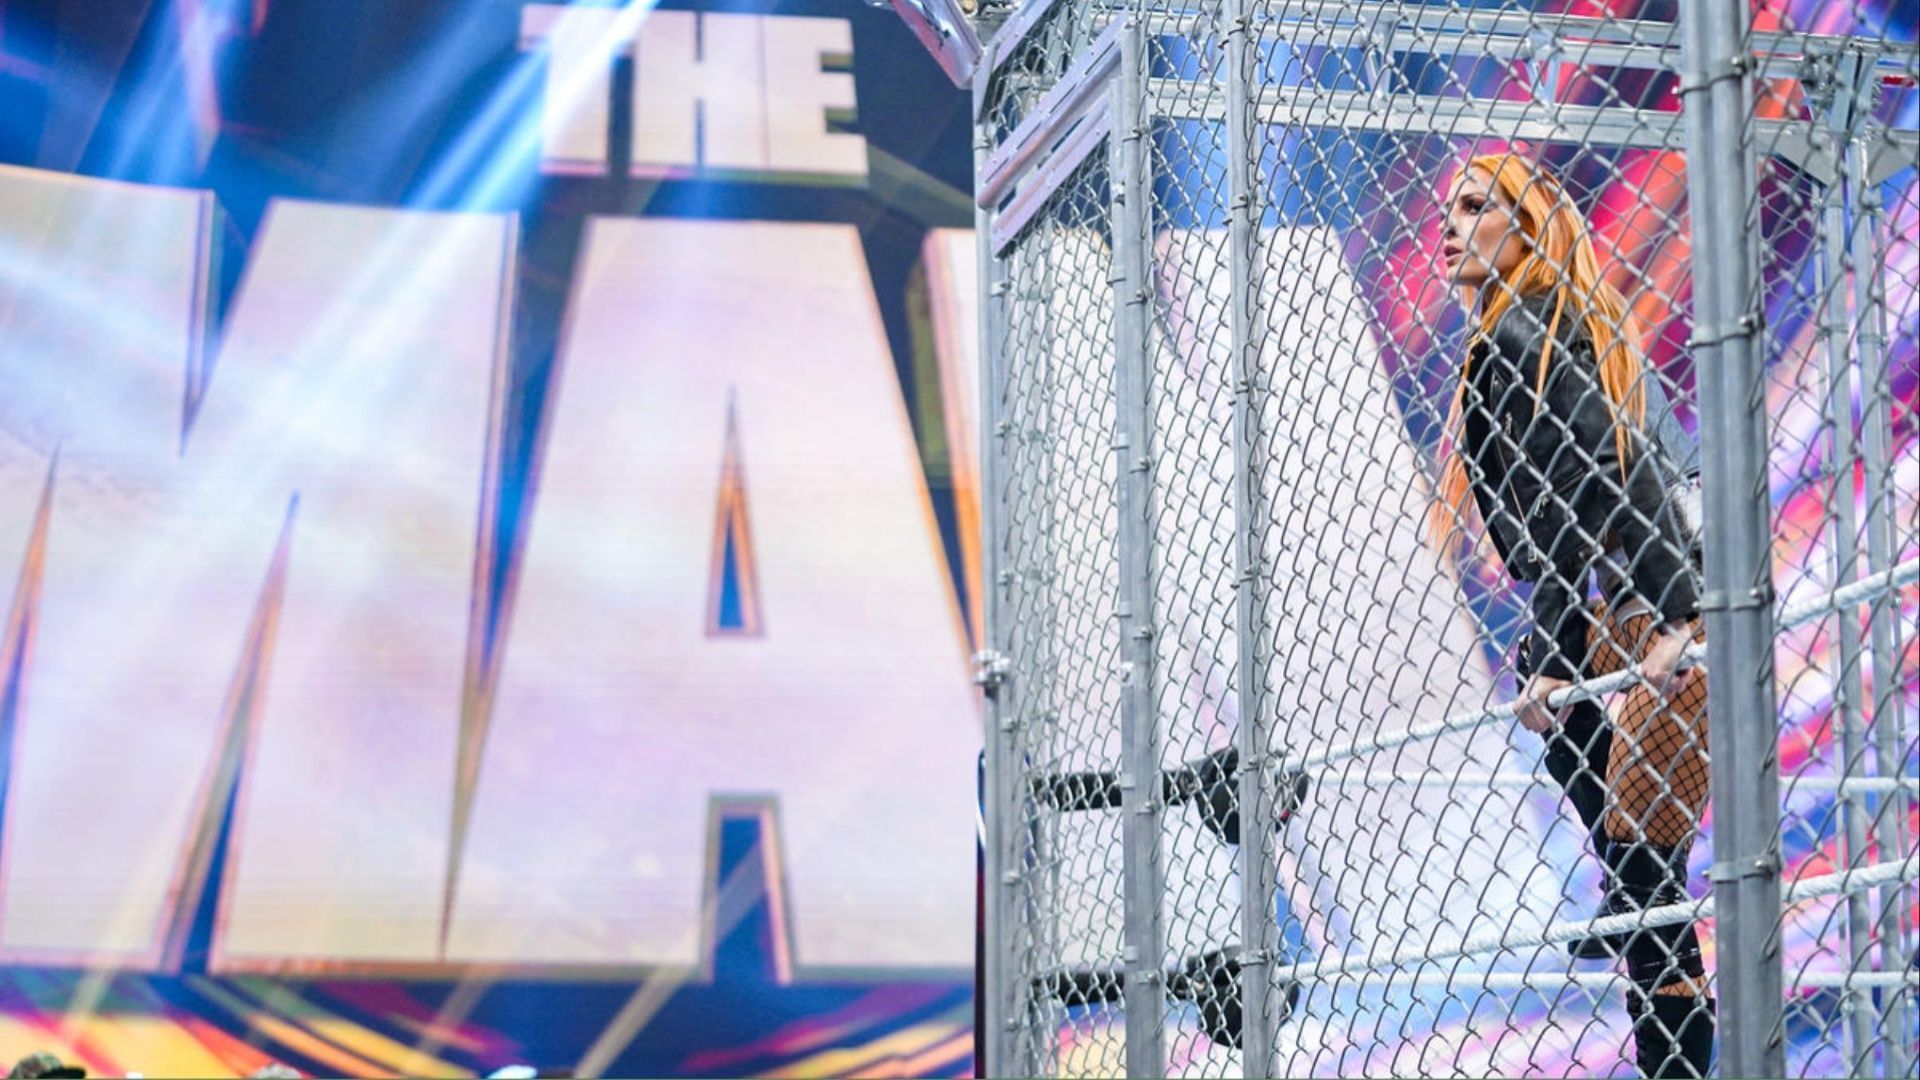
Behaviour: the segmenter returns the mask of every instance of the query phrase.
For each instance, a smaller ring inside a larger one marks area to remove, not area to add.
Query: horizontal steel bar
[[[1359,972],[1386,969],[1501,951],[1542,948],[1595,935],[1623,933],[1713,917],[1714,901],[1709,897],[1599,918],[1557,922],[1530,932],[1513,934],[1503,929],[1449,943],[1437,942],[1406,947],[1384,953],[1372,948],[1365,955],[1278,966],[1272,974],[1275,981],[1324,981]],[[1912,881],[1920,874],[1920,855],[1805,879],[1785,887],[1782,900],[1788,906],[1833,895],[1854,893],[1888,884]]]
[[[1261,87],[1254,109],[1256,122],[1261,124],[1459,138],[1485,138],[1681,150],[1685,144],[1678,111],[1549,102],[1269,85]],[[1828,184],[1837,176],[1834,144],[1825,129],[1809,119],[1755,118],[1749,124],[1761,153],[1788,160]],[[1226,113],[1223,88],[1215,82],[1167,78],[1150,80],[1148,95],[1157,118],[1222,123]],[[1920,130],[1881,128],[1873,132],[1867,169],[1869,182],[1879,183],[1909,165],[1920,153]]]
[[[1047,17],[1061,0],[1027,0],[1003,23],[986,44],[981,66],[989,75],[975,80],[975,94],[973,104],[973,114],[976,121],[983,119],[982,111],[986,94],[998,75],[998,70],[1037,24]]]
[[[1409,32],[1463,39],[1462,54],[1492,55],[1502,39],[1534,48],[1612,47],[1631,60],[1643,53],[1658,53],[1658,66],[1678,68],[1679,28],[1674,21],[1568,15],[1542,16],[1522,10],[1461,7],[1457,5],[1424,5],[1369,9],[1347,0],[1272,0],[1259,6],[1252,26],[1262,40],[1276,40],[1289,31],[1296,40],[1300,35],[1290,24],[1303,24],[1323,33],[1332,27],[1348,27],[1388,34]],[[1853,36],[1772,31],[1749,33],[1747,43],[1757,61],[1798,60],[1813,52],[1857,51],[1891,74],[1903,73],[1920,60],[1920,50],[1914,43]],[[1025,0],[989,44],[992,65],[998,67],[1057,0]],[[1179,5],[1147,5],[1139,7],[1150,33],[1191,35],[1216,17]],[[1126,3],[1107,4],[1106,19],[1127,9]]]
[[[1413,53],[1555,61],[1579,67],[1625,67],[1678,70],[1680,46],[1675,22],[1565,15],[1543,18],[1530,12],[1427,5],[1357,14],[1351,0],[1280,0],[1262,5],[1252,29],[1264,41],[1313,47],[1357,47],[1384,54]],[[1867,57],[1884,78],[1912,77],[1920,66],[1920,48],[1912,43],[1852,36],[1763,32],[1750,34],[1748,43],[1759,78],[1798,78],[1805,58],[1815,53],[1854,52]],[[1027,0],[988,45],[985,64],[996,70],[1059,0]],[[1143,14],[1149,34],[1192,36],[1210,30],[1221,31],[1216,16],[1168,6],[1146,8]],[[1477,133],[1475,137],[1551,138],[1537,134],[1505,134],[1512,126]],[[1339,29],[1365,39],[1342,43],[1330,38]],[[1126,8],[1117,3],[1093,19],[1111,19]],[[1759,131],[1795,121],[1756,120]],[[1665,142],[1614,141],[1615,145],[1669,145]],[[984,102],[984,95],[975,102],[976,118]],[[1373,99],[1374,93],[1348,91]],[[1268,122],[1307,122],[1298,118]],[[989,80],[979,80],[983,95]]]
[[[1678,149],[1685,147],[1680,113],[1627,108],[1396,93],[1376,93],[1315,87],[1262,85],[1254,99],[1254,119],[1259,124],[1466,138],[1494,137],[1552,142],[1579,142]],[[1225,88],[1213,83],[1165,78],[1150,81],[1148,99],[1156,116],[1172,120],[1224,121]]]
[[[1083,55],[983,163],[976,182],[976,205],[989,209],[999,203],[1006,191],[1037,160],[1056,145],[1092,111],[1104,107],[1105,87],[1119,64],[1121,23],[1113,22]]]
[[[991,244],[996,257],[1006,250],[1086,158],[1102,146],[1111,126],[1110,110],[1103,104],[1079,123],[1068,138],[1059,145],[1019,187],[1012,198],[991,219]]]
[[[1260,6],[1253,27],[1262,40],[1302,39],[1296,26],[1323,34],[1336,27],[1368,30],[1381,37],[1407,32],[1456,39],[1455,55],[1500,55],[1503,41],[1538,54],[1551,49],[1609,48],[1595,63],[1673,68],[1679,67],[1679,28],[1675,22],[1625,18],[1566,15],[1541,16],[1524,10],[1468,8],[1450,4],[1368,8],[1346,0],[1273,0]],[[1891,74],[1901,74],[1920,59],[1920,51],[1913,43],[1842,35],[1754,32],[1747,42],[1757,62],[1796,62],[1813,52],[1857,51]],[[1189,35],[1206,26],[1213,16],[1169,6],[1147,9],[1148,30],[1156,33]],[[1448,49],[1423,43],[1410,50],[1448,54]],[[1328,44],[1323,38],[1301,42],[1315,47]],[[1774,76],[1774,70],[1761,70],[1762,76]]]
[[[1683,114],[1677,111],[1400,93],[1385,93],[1305,87],[1265,86],[1253,104],[1257,123],[1452,138],[1492,138],[1684,150]],[[1171,120],[1224,121],[1226,104],[1224,88],[1214,83],[1166,78],[1151,80],[1147,97],[1156,117]],[[1828,152],[1826,135],[1809,120],[1755,119],[1750,124],[1756,144],[1763,152],[1776,151],[1795,160]],[[1909,162],[1920,149],[1920,131],[1890,130],[1875,132],[1883,144],[1875,160],[1886,158],[1890,165]]]
[[[1362,49],[1374,53],[1554,60],[1584,66],[1672,69],[1678,65],[1677,48],[1657,40],[1638,39],[1626,33],[1605,37],[1587,29],[1599,20],[1571,17],[1549,21],[1523,24],[1524,15],[1483,11],[1477,14],[1494,18],[1443,23],[1430,16],[1406,18],[1385,10],[1370,18],[1355,18],[1349,5],[1345,17],[1323,18],[1310,11],[1255,20],[1254,31],[1263,43],[1297,48]],[[1148,15],[1148,29],[1161,34],[1191,37],[1218,31],[1207,15]],[[1325,4],[1295,4],[1291,8],[1329,7]],[[1446,17],[1461,14],[1433,8]],[[1654,24],[1672,30],[1672,24]]]

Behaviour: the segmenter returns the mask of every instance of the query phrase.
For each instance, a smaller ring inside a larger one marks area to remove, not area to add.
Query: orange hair
[[[1644,423],[1645,401],[1642,360],[1629,342],[1632,328],[1624,297],[1601,276],[1594,247],[1583,217],[1560,185],[1539,163],[1516,153],[1479,155],[1465,162],[1458,176],[1476,168],[1489,174],[1494,188],[1512,207],[1527,252],[1513,272],[1482,295],[1473,339],[1489,339],[1500,318],[1518,297],[1556,292],[1554,328],[1570,295],[1593,340],[1601,388],[1617,413],[1637,427]],[[1470,482],[1466,465],[1457,449],[1461,435],[1464,392],[1471,373],[1472,345],[1462,362],[1445,429],[1438,500],[1429,509],[1427,527],[1431,540],[1442,552],[1450,551],[1454,530],[1465,522],[1470,503]],[[1550,339],[1541,350],[1535,395],[1542,395],[1554,341]],[[1628,448],[1627,428],[1617,424],[1614,434],[1624,477]]]

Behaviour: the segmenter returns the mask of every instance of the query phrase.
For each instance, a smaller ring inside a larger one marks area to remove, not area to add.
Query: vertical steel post
[[[1826,419],[1829,430],[1827,464],[1832,519],[1830,560],[1835,590],[1851,584],[1858,578],[1859,534],[1854,499],[1854,475],[1859,456],[1853,431],[1853,368],[1848,348],[1851,324],[1846,264],[1850,238],[1847,217],[1848,178],[1844,152],[1853,126],[1853,69],[1858,67],[1858,57],[1835,57],[1814,93],[1826,99],[1825,121],[1835,149],[1836,179],[1826,192],[1818,228],[1819,277],[1823,314],[1823,352],[1827,390]],[[1861,703],[1861,647],[1853,630],[1858,621],[1858,610],[1848,606],[1834,613],[1839,668],[1832,682],[1835,710],[1839,713],[1843,778],[1865,776],[1866,753]],[[1874,996],[1864,988],[1853,984],[1842,990],[1849,1047],[1849,1076],[1871,1075],[1876,1024]],[[1844,923],[1849,970],[1868,968],[1872,934],[1868,893],[1857,890],[1846,894]],[[1842,788],[1838,793],[1848,869],[1858,869],[1868,862],[1866,794]]]
[[[1865,460],[1865,526],[1869,576],[1889,570],[1898,549],[1892,495],[1891,385],[1886,346],[1884,265],[1875,248],[1875,224],[1880,212],[1878,193],[1869,183],[1866,142],[1854,137],[1846,152],[1857,350],[1863,400],[1862,419]],[[1891,589],[1876,594],[1868,603],[1874,694],[1870,704],[1877,775],[1887,779],[1904,775],[1901,696],[1897,678],[1899,616]],[[1914,991],[1909,988],[1884,990],[1881,1005],[1884,1039],[1883,1076],[1906,1077],[1913,1070]],[[1900,971],[1907,963],[1905,887],[1897,883],[1883,887],[1879,894],[1881,970]],[[1903,788],[1880,798],[1874,818],[1881,860],[1900,857],[1911,851],[1907,824],[1912,811],[1912,796]],[[1874,73],[1863,63],[1851,88],[1856,95],[1856,115],[1866,114],[1875,82]]]
[[[1238,790],[1243,839],[1237,854],[1242,888],[1242,981],[1244,1075],[1251,1080],[1272,1076],[1276,989],[1270,981],[1277,953],[1276,877],[1271,845],[1274,808],[1267,768],[1272,742],[1263,696],[1265,669],[1261,647],[1262,552],[1260,463],[1256,451],[1258,428],[1258,279],[1253,259],[1260,211],[1255,194],[1260,156],[1252,116],[1254,46],[1248,0],[1223,0],[1226,91],[1225,158],[1229,181],[1228,230],[1230,376],[1234,390],[1232,426],[1238,729],[1235,736],[1240,759]]]
[[[976,210],[977,278],[980,291],[979,322],[978,450],[980,465],[982,627],[979,676],[985,695],[986,799],[984,1020],[987,1029],[976,1043],[985,1047],[985,1060],[975,1064],[982,1077],[1016,1075],[1027,1071],[1015,1059],[1012,1037],[1019,1013],[1015,999],[1012,920],[1018,917],[1019,848],[1016,840],[1022,832],[1018,776],[1019,760],[1012,695],[1015,691],[1004,665],[1008,652],[1000,561],[1006,521],[1001,453],[1003,389],[1000,351],[1007,283],[991,244],[992,211]],[[984,124],[976,128],[975,162],[978,169],[992,147]],[[992,72],[984,67],[974,77],[988,79]]]
[[[1062,474],[1068,468],[1053,451],[1064,424],[1073,420],[1061,415],[1059,381],[1073,361],[1062,342],[1059,292],[1073,271],[1061,272],[1059,252],[1048,245],[1059,241],[1042,230],[1031,233],[1006,251],[1008,345],[1017,358],[1001,356],[1002,375],[1014,418],[1005,438],[1018,447],[1026,473],[1016,478],[1008,500],[1019,500],[1028,521],[1012,522],[1017,608],[1008,631],[1013,679],[1015,784],[1027,785],[1058,756],[1063,735],[1051,717],[1057,705],[1064,653],[1085,645],[1064,636],[1057,576],[1062,539]],[[1035,808],[1020,820],[1017,844],[1021,935],[1015,942],[1015,984],[1062,957],[1066,929],[1055,908],[1065,895],[1063,868],[1054,851],[1060,839],[1060,817]],[[1014,1033],[1020,1075],[1051,1075],[1059,1072],[1061,1001],[1036,995],[1031,986],[1016,985],[1014,993],[1026,1004]],[[1023,789],[1016,794],[1024,808],[1034,804]]]
[[[1773,655],[1774,619],[1769,560],[1770,500],[1766,479],[1763,324],[1758,307],[1756,177],[1748,130],[1752,67],[1746,47],[1747,0],[1703,0],[1682,12],[1689,199],[1694,233],[1695,360],[1700,396],[1707,523],[1704,536],[1706,587],[1702,600],[1708,635],[1710,738],[1715,826],[1713,839],[1721,1017],[1721,1075],[1785,1076],[1780,887],[1778,769]]]
[[[1150,565],[1152,453],[1149,416],[1152,190],[1146,142],[1151,132],[1144,106],[1144,39],[1137,17],[1126,14],[1118,79],[1109,88],[1112,117],[1109,145],[1115,329],[1115,429],[1112,440],[1117,488],[1119,580],[1118,621],[1121,634],[1122,708],[1123,871],[1126,1067],[1129,1077],[1160,1077],[1165,1071],[1164,1038],[1166,1015],[1163,981],[1160,752],[1153,680],[1155,617]]]

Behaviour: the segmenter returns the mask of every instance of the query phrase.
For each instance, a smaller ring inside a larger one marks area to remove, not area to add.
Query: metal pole
[[[991,210],[976,210],[977,280],[980,287],[978,441],[981,468],[980,515],[982,572],[980,680],[985,694],[986,800],[984,1019],[986,1030],[976,1042],[984,1047],[985,1060],[975,1064],[984,1078],[1020,1073],[1011,1039],[1019,1012],[1014,996],[1011,920],[1016,917],[1019,859],[1016,841],[1021,829],[1015,721],[1012,686],[1005,670],[1006,636],[1000,574],[1000,554],[1005,521],[1000,453],[1002,396],[1000,343],[1006,283],[991,246]],[[976,164],[983,160],[991,144],[986,128],[977,128]],[[974,77],[984,79],[991,73],[983,70]]]
[[[1848,349],[1850,325],[1846,265],[1849,237],[1846,196],[1849,185],[1842,154],[1836,153],[1840,173],[1826,192],[1818,229],[1820,293],[1824,305],[1823,334],[1829,434],[1827,462],[1832,534],[1830,557],[1834,589],[1852,584],[1857,575],[1859,536],[1854,501],[1854,476],[1858,457],[1853,428],[1853,371]],[[1835,710],[1839,715],[1843,775],[1849,777],[1865,773],[1865,742],[1861,703],[1861,647],[1856,632],[1858,611],[1846,610],[1835,613],[1839,667],[1832,684]],[[1849,987],[1842,991],[1849,1045],[1848,1075],[1865,1076],[1872,1072],[1877,1011],[1872,994],[1862,987]],[[1824,119],[1836,150],[1845,148],[1852,125],[1853,96],[1849,57],[1837,57],[1816,93],[1827,98]],[[1847,897],[1845,926],[1849,968],[1856,971],[1868,965],[1872,934],[1869,895],[1855,892]],[[1865,798],[1842,790],[1838,795],[1848,867],[1855,868],[1867,861],[1867,827]]]
[[[1258,279],[1254,269],[1255,232],[1260,217],[1255,192],[1260,155],[1251,116],[1254,53],[1247,0],[1225,0],[1223,11],[1227,106],[1225,159],[1229,176],[1228,233],[1230,355],[1233,396],[1233,492],[1235,523],[1235,581],[1239,774],[1238,792],[1243,838],[1237,855],[1242,886],[1242,980],[1244,1076],[1251,1080],[1273,1076],[1274,993],[1271,977],[1278,946],[1275,861],[1271,852],[1273,804],[1266,767],[1272,742],[1263,696],[1265,669],[1260,640],[1263,571],[1262,558],[1260,463],[1256,454],[1257,431]]]
[[[1148,515],[1152,480],[1149,408],[1151,293],[1148,256],[1152,223],[1152,191],[1144,142],[1150,131],[1144,107],[1144,43],[1138,24],[1128,15],[1118,79],[1111,89],[1112,124],[1109,145],[1114,271],[1116,429],[1113,444],[1117,490],[1119,579],[1118,621],[1121,634],[1122,708],[1123,869],[1126,1066],[1129,1077],[1160,1077],[1165,1073],[1162,926],[1160,750],[1152,688],[1155,631],[1149,548],[1151,533]]]
[[[1875,249],[1875,224],[1880,209],[1877,191],[1868,183],[1866,142],[1855,137],[1847,149],[1848,200],[1853,222],[1851,242],[1865,457],[1865,524],[1869,575],[1892,564],[1894,550],[1891,468],[1891,385],[1886,352],[1884,265]],[[1902,712],[1898,672],[1898,609],[1890,589],[1877,594],[1868,606],[1874,690],[1871,712],[1877,773],[1884,778],[1903,775]],[[1907,1077],[1913,1070],[1914,991],[1909,988],[1885,991],[1880,1005],[1885,1039],[1883,1074],[1890,1077]],[[1905,887],[1894,885],[1882,890],[1879,897],[1882,972],[1901,971],[1907,966]],[[1876,836],[1883,859],[1911,851],[1907,825],[1914,801],[1910,793],[1895,792],[1880,800],[1875,816]],[[1871,71],[1853,85],[1859,111],[1864,111],[1872,91]]]
[[[1721,1074],[1727,1076],[1785,1076],[1783,974],[1778,929],[1780,917],[1778,763],[1774,689],[1772,592],[1769,574],[1770,499],[1766,482],[1766,438],[1757,279],[1755,173],[1748,133],[1751,64],[1745,51],[1747,0],[1703,0],[1682,13],[1689,195],[1694,233],[1695,361],[1699,379],[1707,524],[1704,534],[1706,587],[1702,600],[1708,635],[1710,737],[1715,825],[1713,840],[1721,1015]]]
[[[1019,610],[1008,634],[1025,636],[1012,653],[1015,677],[1031,676],[1015,697],[1019,783],[1028,784],[1034,771],[1049,767],[1058,755],[1061,732],[1047,718],[1058,705],[1063,647],[1058,579],[1062,523],[1062,465],[1054,447],[1060,436],[1059,383],[1067,358],[1059,318],[1060,253],[1047,247],[1043,234],[1035,234],[1008,252],[1016,271],[1009,275],[1011,328],[1007,339],[1019,358],[1001,357],[1010,394],[1022,394],[1012,436],[1025,459],[1017,490],[1008,499],[1020,499],[1035,521],[1035,536],[1020,533],[1014,570],[1021,591]],[[1060,834],[1060,817],[1036,812],[1022,823],[1022,908],[1019,916],[1025,929],[1025,970],[1015,968],[1015,979],[1024,982],[1041,965],[1062,956],[1066,929],[1055,910],[1066,894],[1061,860],[1054,854]],[[1056,999],[1037,1000],[1030,985],[1016,990],[1027,1003],[1016,1036],[1024,1075],[1056,1075],[1060,1070],[1058,1029],[1065,1009]]]

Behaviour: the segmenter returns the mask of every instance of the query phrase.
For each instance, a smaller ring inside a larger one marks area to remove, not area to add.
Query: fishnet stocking
[[[1613,798],[1604,829],[1611,839],[1680,847],[1690,844],[1705,806],[1709,787],[1707,689],[1703,671],[1675,677],[1678,689],[1668,699],[1641,682],[1614,700],[1613,717],[1614,734],[1607,769],[1607,786]],[[1596,676],[1612,674],[1642,660],[1651,644],[1656,621],[1649,611],[1617,617],[1605,603],[1596,605],[1596,624],[1589,634],[1589,670]],[[1697,618],[1691,624],[1695,641],[1704,640],[1703,627]]]
[[[1692,842],[1709,791],[1707,687],[1703,671],[1695,671],[1667,698],[1640,682],[1613,701],[1613,735],[1607,766],[1608,810],[1603,829],[1609,838],[1683,848]],[[1602,601],[1594,607],[1595,624],[1589,633],[1588,673],[1593,676],[1611,675],[1644,658],[1658,622],[1651,612],[1641,611],[1621,617]],[[1687,976],[1653,990],[1655,996],[1705,996],[1705,980]],[[1704,640],[1703,626],[1697,618],[1691,624],[1694,641]],[[1652,939],[1635,942],[1640,947],[1651,947]]]

